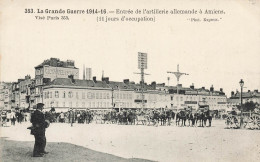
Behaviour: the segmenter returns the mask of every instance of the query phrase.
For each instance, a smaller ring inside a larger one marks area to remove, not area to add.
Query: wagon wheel
[[[246,116],[243,118],[243,128],[246,128],[247,127],[250,120],[250,117]]]
[[[250,117],[248,124],[251,129],[255,129],[260,127],[260,118],[257,116],[254,116]]]
[[[240,119],[236,116],[234,116],[234,127],[238,128],[239,126],[240,128]]]
[[[229,129],[234,127],[234,121],[232,116],[228,116],[225,122],[227,127],[228,129],[229,127]]]

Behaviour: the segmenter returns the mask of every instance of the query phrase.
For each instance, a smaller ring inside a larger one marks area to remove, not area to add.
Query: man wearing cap
[[[45,128],[47,128],[48,127],[46,123],[44,115],[42,112],[42,111],[44,104],[42,103],[38,103],[36,106],[36,111],[32,114],[31,118],[31,122],[33,126],[34,130],[31,131],[34,131],[30,134],[33,134],[35,138],[35,143],[33,153],[33,157],[42,157],[43,155],[49,153],[45,151],[46,141],[45,132]]]
[[[69,115],[69,121],[71,125],[72,128],[74,122],[75,116],[75,112],[74,114],[73,108],[70,108]]]

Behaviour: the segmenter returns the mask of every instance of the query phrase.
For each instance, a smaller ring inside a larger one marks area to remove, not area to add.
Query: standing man
[[[72,128],[74,122],[75,116],[75,112],[74,114],[73,108],[70,108],[69,115],[69,121],[71,125]]]
[[[41,157],[45,154],[47,154],[49,153],[45,151],[46,141],[45,133],[45,129],[49,126],[47,121],[45,121],[45,117],[42,111],[44,104],[42,103],[38,103],[36,109],[36,111],[32,114],[31,118],[31,122],[33,126],[33,129],[31,130],[31,134],[33,134],[35,138],[35,143],[33,153],[33,157]]]
[[[16,114],[15,114],[14,110],[12,110],[10,118],[11,118],[11,125],[15,125],[16,118]]]
[[[65,116],[63,112],[61,112],[59,116],[61,124],[62,123],[64,123],[65,119],[64,121],[65,117]]]

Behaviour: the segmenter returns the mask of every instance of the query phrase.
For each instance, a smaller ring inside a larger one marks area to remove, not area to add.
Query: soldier
[[[45,154],[49,154],[45,150],[46,143],[45,130],[48,126],[49,122],[45,121],[45,118],[43,113],[41,112],[43,108],[44,104],[40,103],[38,103],[36,109],[36,111],[32,114],[31,118],[31,122],[33,126],[32,131],[31,129],[31,134],[33,134],[35,138],[35,143],[33,153],[33,157],[41,157]]]
[[[75,116],[75,111],[74,113],[73,108],[70,108],[69,115],[69,120],[72,128],[74,122]]]

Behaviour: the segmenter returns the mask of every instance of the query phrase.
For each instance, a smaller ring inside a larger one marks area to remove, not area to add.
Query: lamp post
[[[239,83],[241,88],[240,99],[241,97],[241,110],[240,123],[240,128],[242,128],[243,122],[242,113],[243,115],[243,105],[242,107],[243,101],[243,97],[242,99],[243,96],[242,95],[244,83],[245,82],[241,79]]]

